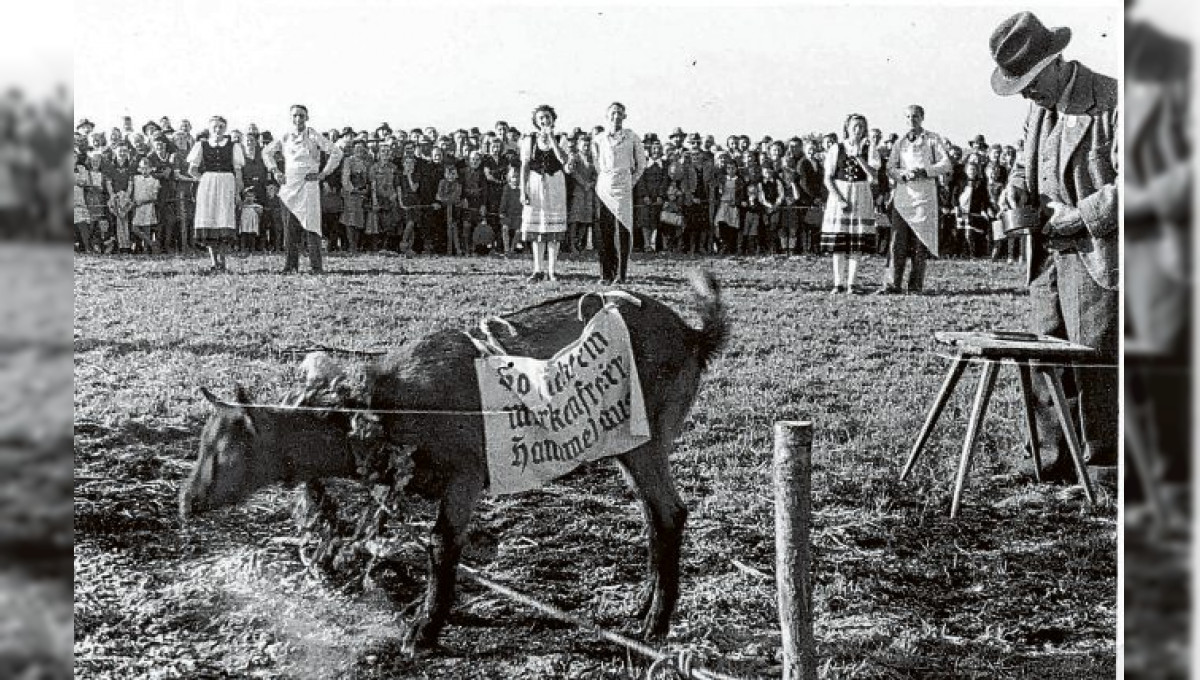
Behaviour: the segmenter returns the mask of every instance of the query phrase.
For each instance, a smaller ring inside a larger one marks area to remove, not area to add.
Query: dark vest
[[[211,145],[206,141],[201,141],[201,172],[216,172],[231,173],[235,170],[233,164],[234,150],[234,143],[228,142],[222,146]]]

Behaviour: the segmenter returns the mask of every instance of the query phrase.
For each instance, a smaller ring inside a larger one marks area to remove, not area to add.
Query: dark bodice
[[[210,145],[207,140],[200,142],[201,148],[202,164],[201,168],[203,172],[219,172],[232,173],[234,169],[234,145],[230,141],[221,146]]]
[[[552,175],[563,170],[563,166],[553,149],[540,149],[537,143],[536,137],[531,136],[530,143],[532,147],[532,151],[530,161],[530,171],[546,175]]]

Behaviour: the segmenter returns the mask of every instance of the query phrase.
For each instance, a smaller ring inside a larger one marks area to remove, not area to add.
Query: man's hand
[[[1075,207],[1051,200],[1048,207],[1054,212],[1043,229],[1044,234],[1051,237],[1069,237],[1074,236],[1086,228],[1079,210]]]

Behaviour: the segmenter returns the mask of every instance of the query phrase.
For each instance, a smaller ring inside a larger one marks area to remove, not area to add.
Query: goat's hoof
[[[654,585],[648,582],[643,584],[639,592],[639,601],[637,609],[630,615],[635,619],[646,619],[650,612],[653,604],[654,594]]]
[[[431,655],[446,651],[444,647],[438,644],[438,632],[426,616],[420,615],[409,625],[402,648],[405,655],[410,658]]]
[[[660,643],[665,642],[670,625],[661,623],[657,619],[657,617],[646,617],[639,629],[637,637],[647,643]]]

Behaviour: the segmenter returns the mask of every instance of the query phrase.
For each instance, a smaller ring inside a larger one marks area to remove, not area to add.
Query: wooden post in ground
[[[783,652],[783,680],[813,680],[817,677],[813,637],[810,541],[812,424],[808,422],[775,422],[773,472],[775,492],[776,554],[776,577]]]

